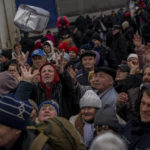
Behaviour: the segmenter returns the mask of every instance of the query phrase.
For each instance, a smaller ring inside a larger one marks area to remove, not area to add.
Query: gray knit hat
[[[97,94],[92,90],[89,90],[85,92],[85,93],[80,100],[80,108],[87,107],[101,108],[102,104],[101,100]]]
[[[5,72],[0,72],[0,94],[7,94],[11,92],[16,89],[16,88],[18,84],[17,80],[7,71],[3,71]]]
[[[109,125],[107,126],[111,127],[115,129],[118,129],[119,125],[115,110],[113,110],[115,109],[111,107],[113,106],[107,105],[105,106],[99,110],[96,114],[94,122],[95,126],[98,125]]]

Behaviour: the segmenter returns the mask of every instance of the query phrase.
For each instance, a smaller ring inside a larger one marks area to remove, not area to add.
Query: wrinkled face
[[[42,106],[40,110],[38,115],[39,121],[44,121],[50,119],[48,118],[53,118],[57,116],[57,112],[54,106],[53,106],[49,104],[46,104]]]
[[[12,65],[10,65],[8,69],[9,73],[14,77],[18,76],[19,74],[18,70],[17,70],[16,66]]]
[[[7,62],[7,61],[6,57],[5,57],[1,55],[0,57],[0,61],[2,64],[6,62]]]
[[[77,56],[75,52],[73,51],[69,51],[70,60],[71,59],[76,59]]]
[[[48,84],[52,82],[54,78],[54,69],[51,65],[47,65],[43,67],[41,71],[41,75],[43,83]]]
[[[86,70],[89,70],[94,69],[94,66],[96,62],[96,59],[92,56],[84,56],[82,59],[82,64]]]
[[[143,84],[150,84],[150,68],[148,67],[146,67],[144,71],[143,78]]]
[[[32,57],[33,65],[33,66],[35,69],[39,69],[45,62],[45,58],[41,56],[36,55]]]
[[[90,107],[83,107],[81,110],[81,114],[83,119],[88,122],[90,122],[94,120],[96,112],[96,108]]]
[[[104,72],[97,72],[95,75],[94,88],[96,88],[96,89],[100,91],[98,92],[103,92],[104,91],[113,85],[113,78],[108,74]]]
[[[22,132],[20,130],[14,129],[5,125],[1,124],[0,125],[0,147],[4,147],[5,148],[9,146],[11,144],[15,143],[18,137],[18,135]]]
[[[125,80],[128,74],[128,72],[124,72],[120,69],[117,69],[116,78],[115,79],[116,81],[120,81]]]
[[[150,98],[146,93],[145,91],[141,100],[140,109],[140,113],[141,121],[144,122],[150,122]]]
[[[43,48],[45,53],[50,53],[51,51],[51,47],[48,45],[44,45]]]

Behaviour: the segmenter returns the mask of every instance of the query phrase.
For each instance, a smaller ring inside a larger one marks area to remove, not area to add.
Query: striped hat
[[[27,124],[27,122],[29,118],[33,108],[29,103],[28,101],[25,101],[15,98],[13,94],[8,94],[6,95],[1,95],[0,98],[0,123],[16,129],[24,130]]]

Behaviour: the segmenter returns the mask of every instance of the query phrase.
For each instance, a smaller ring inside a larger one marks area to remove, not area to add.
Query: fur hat
[[[87,107],[101,108],[102,104],[101,100],[97,94],[92,90],[89,90],[85,92],[85,93],[80,100],[80,108]]]
[[[26,101],[25,101],[15,98],[14,95],[10,94],[6,94],[8,95],[1,95],[0,98],[0,123],[16,129],[24,130],[26,128],[27,122],[33,109],[33,108],[26,99]]]

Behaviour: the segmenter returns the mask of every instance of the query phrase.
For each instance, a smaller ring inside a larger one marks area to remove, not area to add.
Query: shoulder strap
[[[49,139],[48,136],[46,136],[42,131],[35,139],[32,143],[29,150],[42,150],[42,148],[43,148],[45,144],[48,140]]]
[[[77,150],[77,146],[74,138],[71,134],[65,127],[61,121],[60,121],[56,118],[51,118],[62,130],[65,134],[72,145],[73,149],[76,150]]]

